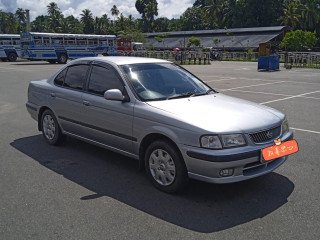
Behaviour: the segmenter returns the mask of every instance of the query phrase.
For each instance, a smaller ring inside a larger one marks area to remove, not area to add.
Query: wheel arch
[[[150,133],[143,138],[140,144],[139,151],[139,167],[140,169],[144,169],[145,164],[144,161],[145,161],[144,157],[147,149],[150,144],[155,141],[160,140],[165,141],[172,145],[172,146],[176,148],[177,152],[183,160],[181,152],[178,146],[172,139],[165,135],[160,133]]]
[[[43,115],[44,111],[49,110],[53,112],[50,108],[46,106],[43,106],[39,109],[38,114],[38,130],[41,131],[42,131],[42,126],[41,121],[42,113]]]

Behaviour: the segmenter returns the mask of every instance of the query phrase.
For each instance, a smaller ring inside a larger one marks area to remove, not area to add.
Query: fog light
[[[230,169],[224,169],[220,170],[220,176],[225,177],[232,176],[234,172],[234,169],[232,168],[228,168]]]

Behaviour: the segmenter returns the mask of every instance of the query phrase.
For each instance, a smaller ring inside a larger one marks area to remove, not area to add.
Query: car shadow
[[[259,178],[238,183],[221,185],[209,184],[197,181],[191,181],[189,187],[182,193],[175,195],[164,193],[154,188],[146,177],[144,172],[138,170],[138,162],[134,160],[98,147],[70,138],[61,146],[57,147],[47,145],[41,135],[37,135],[14,140],[10,145],[47,168],[84,187],[95,193],[87,196],[79,196],[80,200],[87,201],[104,196],[111,197],[126,204],[165,221],[190,230],[205,233],[216,232],[240,225],[265,216],[276,210],[286,203],[288,198],[293,191],[294,185],[289,179],[276,173],[271,173]]]

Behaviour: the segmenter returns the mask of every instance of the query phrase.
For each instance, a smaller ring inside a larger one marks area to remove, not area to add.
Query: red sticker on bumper
[[[298,152],[299,149],[298,144],[296,140],[292,140],[284,142],[282,142],[282,144],[280,139],[276,140],[275,141],[275,145],[268,147],[262,150],[262,155],[264,160],[267,161],[269,161],[278,158],[288,155]]]

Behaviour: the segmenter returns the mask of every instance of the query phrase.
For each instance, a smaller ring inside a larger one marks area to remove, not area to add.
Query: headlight
[[[221,139],[224,147],[236,147],[246,145],[246,143],[242,135],[243,134],[232,134],[230,135],[221,135]]]
[[[200,141],[201,143],[201,147],[205,148],[216,149],[222,149],[222,145],[225,148],[234,147],[238,147],[246,145],[246,143],[242,135],[243,134],[231,134],[227,135],[220,135],[220,139],[219,136],[205,136],[201,137]],[[221,142],[220,140],[221,138]]]
[[[202,136],[200,140],[201,144],[201,147],[206,148],[217,149],[221,149],[222,147],[220,140],[218,136],[203,136],[203,138]]]
[[[289,124],[287,119],[283,121],[282,126],[282,135],[286,133],[288,130],[289,132]]]

